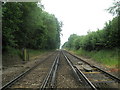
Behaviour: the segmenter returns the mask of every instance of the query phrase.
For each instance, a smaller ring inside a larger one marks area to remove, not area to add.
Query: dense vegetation
[[[107,65],[114,67],[118,66],[118,61],[120,58],[120,48],[119,50],[120,46],[120,3],[115,1],[114,6],[113,6],[108,9],[107,10],[114,15],[116,16],[110,21],[106,22],[104,27],[102,28],[104,29],[99,30],[99,29],[96,31],[88,31],[87,35],[80,36],[75,34],[70,35],[70,38],[69,36],[67,43],[66,41],[62,47],[63,48],[70,50],[71,50],[76,54],[86,57],[92,58],[92,59],[102,63],[106,65]]]
[[[120,22],[120,12],[119,8],[116,9],[117,6],[115,7],[115,6],[108,9],[111,13],[115,13],[117,14],[116,17],[114,17],[111,21],[107,22],[106,23],[103,29],[101,30],[98,29],[97,31],[89,31],[87,35],[81,36],[74,34],[70,35],[69,39],[68,37],[68,42],[64,43],[63,48],[65,48],[77,50],[81,48],[88,51],[97,50],[107,49],[118,48],[120,47],[120,24],[119,26]],[[119,4],[120,3],[115,3],[115,5]]]
[[[90,32],[90,30],[87,35],[83,36],[81,36],[74,34],[70,35],[69,40],[68,38],[68,42],[67,42],[62,46],[70,49],[72,49],[79,50],[77,49],[83,48],[83,49],[91,51],[92,50],[99,50],[107,48],[112,49],[110,48],[118,47],[116,48],[120,47],[120,37],[119,39],[120,35],[119,37],[120,33],[120,29],[118,29],[118,16],[114,18],[112,19],[114,20],[107,22],[109,23],[106,23],[105,27],[101,30],[94,31]]]
[[[79,55],[83,57],[91,59],[95,61],[103,64],[108,67],[113,68],[118,68],[119,66],[119,61],[118,60],[120,59],[119,55],[120,57],[120,53],[117,52],[120,52],[120,50],[118,48],[114,48],[112,49],[104,49],[97,51],[95,50],[89,51],[82,49],[76,50],[72,50],[74,54],[75,53],[77,55]]]
[[[50,14],[44,10],[42,5],[34,2],[8,2],[2,4],[2,38],[3,42],[2,44],[3,52],[4,52],[8,51],[10,47],[18,49],[26,48],[33,49],[54,49],[59,48],[60,44],[60,33],[62,25],[62,23],[58,21],[56,17],[54,15]]]

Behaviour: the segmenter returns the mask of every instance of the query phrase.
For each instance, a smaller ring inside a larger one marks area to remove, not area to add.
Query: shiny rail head
[[[59,58],[60,54],[58,52],[57,56],[56,56],[52,66],[49,72],[46,76],[41,86],[40,90],[46,90],[44,89],[49,88],[50,89],[55,87],[55,79],[57,70],[59,63],[58,65],[59,61]]]

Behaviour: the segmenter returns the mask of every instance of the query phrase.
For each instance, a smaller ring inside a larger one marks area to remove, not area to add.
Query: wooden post
[[[29,61],[29,53],[27,49],[25,48],[24,47],[22,51],[23,53],[23,61]]]
[[[24,56],[24,48],[22,48],[22,60],[25,61]]]
[[[26,62],[27,58],[26,47],[24,50],[24,59]]]
[[[24,47],[22,51],[23,51],[23,61],[26,61],[26,49]]]
[[[27,59],[29,62],[29,51],[27,49]]]

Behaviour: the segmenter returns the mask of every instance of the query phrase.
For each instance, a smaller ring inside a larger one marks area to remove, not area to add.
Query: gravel
[[[113,80],[106,76],[102,73],[97,73],[100,72],[95,69],[92,70],[92,72],[86,71],[84,68],[85,66],[86,68],[86,64],[82,63],[84,64],[78,66],[82,66],[83,68],[81,68],[82,71],[91,82],[95,83],[95,86],[97,82],[97,87],[99,84],[99,88],[103,88],[103,86],[109,88],[118,88],[118,83],[114,81]],[[78,65],[79,63],[77,63],[81,61],[80,60],[67,53],[66,54],[70,59],[74,65]],[[93,65],[97,65],[97,66],[99,65],[95,64]],[[104,83],[106,82],[110,82],[108,83]],[[92,63],[91,63],[92,65],[94,64]],[[109,83],[111,82],[112,80],[112,83]],[[93,67],[88,67],[91,68]],[[100,65],[99,66],[100,68]],[[107,71],[107,68],[106,69]]]
[[[120,77],[119,68],[118,69],[116,68],[111,68],[107,66],[106,66],[103,64],[89,58],[84,58],[86,57],[75,55],[85,61],[89,62],[91,64],[99,67],[107,72],[112,74],[118,77]],[[71,53],[72,53],[72,52],[71,51]],[[74,53],[73,52],[73,54],[74,54]]]
[[[51,57],[49,58],[45,61],[41,63],[38,67],[33,70],[19,81],[12,86],[12,88],[39,88],[41,85],[45,77],[49,71],[49,70],[51,67],[56,55],[56,53]]]
[[[57,79],[57,86],[56,84],[57,88],[82,88],[82,87],[79,83],[75,78],[74,76],[71,68],[68,64],[66,60],[63,55],[60,55],[60,60],[58,68]]]
[[[24,63],[20,63],[16,65],[14,65],[10,67],[4,67],[3,65],[2,76],[2,86],[9,82],[9,81],[13,79],[18,75],[23,72],[27,70],[31,67],[35,65],[39,62],[43,60],[52,53],[54,53],[52,52],[50,53],[46,53],[42,55],[41,55],[34,59],[29,61],[30,62]]]
[[[57,54],[58,53],[54,53],[52,56],[42,63],[32,71],[24,77],[18,82],[13,85],[12,88],[34,88],[32,89],[38,88],[40,87],[43,81],[50,69],[52,65]],[[60,55],[60,59],[58,67],[58,70],[56,76],[56,88],[62,88],[60,89],[67,88],[81,88],[81,89],[85,88],[84,85],[80,84],[75,77],[73,72],[71,68],[64,57],[62,53]],[[38,57],[34,60],[32,60],[26,63],[22,64],[18,64],[11,67],[5,68],[7,67],[4,67],[2,77],[3,81],[2,79],[3,86],[4,85],[11,80],[21,73],[25,71],[31,67],[35,65],[39,62],[44,60],[47,57],[53,53],[52,51],[52,53],[48,53]],[[82,59],[92,64],[92,65],[96,65],[103,69],[103,70],[108,71],[109,71],[109,68],[104,67],[104,66],[89,59],[86,59],[82,57],[79,57]],[[69,56],[69,57],[72,61],[74,65],[79,64],[80,66],[81,62],[78,63],[79,60],[75,58],[69,54],[68,53],[65,55]]]

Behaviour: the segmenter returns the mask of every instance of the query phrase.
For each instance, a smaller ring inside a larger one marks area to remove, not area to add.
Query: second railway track
[[[79,74],[79,77],[80,75],[82,79],[83,77],[83,80],[87,81],[87,82],[92,88],[96,90],[97,89],[106,89],[104,88],[109,89],[119,89],[120,80],[119,78],[115,76],[110,74],[96,66],[92,65],[89,63],[83,60],[72,54],[65,51],[64,52],[73,65],[75,67]]]

